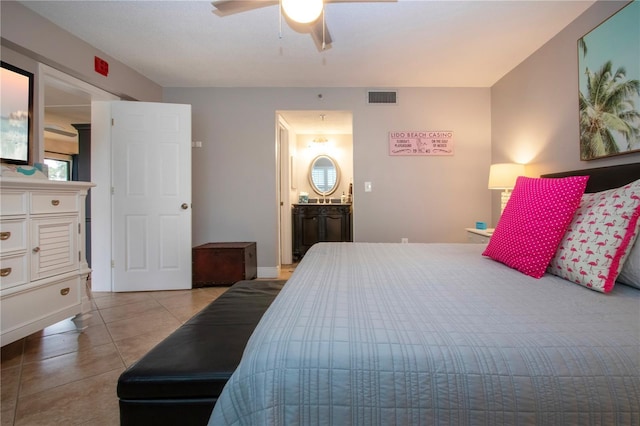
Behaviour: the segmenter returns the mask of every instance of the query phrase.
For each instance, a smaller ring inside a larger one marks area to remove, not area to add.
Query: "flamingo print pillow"
[[[638,232],[640,209],[640,179],[621,188],[590,194],[584,194],[579,207],[561,242],[558,250],[548,268],[548,272],[600,292],[606,293],[612,290],[617,277],[632,247]]]

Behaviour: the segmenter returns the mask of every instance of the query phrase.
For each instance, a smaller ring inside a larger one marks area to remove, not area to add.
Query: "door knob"
[[[182,209],[185,210],[189,208],[187,207],[189,207],[187,203],[183,203],[181,206]]]

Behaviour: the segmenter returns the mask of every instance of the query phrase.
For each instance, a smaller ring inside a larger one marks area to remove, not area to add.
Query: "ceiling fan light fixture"
[[[324,133],[324,128],[323,131],[318,132],[320,133],[320,134],[315,137],[312,141],[317,144],[323,144],[328,142],[328,140],[322,133]],[[327,114],[322,113],[321,115],[320,113],[321,122],[322,126],[325,121],[326,115]]]
[[[318,19],[323,9],[323,0],[281,0],[281,5],[283,10],[288,17],[294,21],[304,24],[313,22]]]

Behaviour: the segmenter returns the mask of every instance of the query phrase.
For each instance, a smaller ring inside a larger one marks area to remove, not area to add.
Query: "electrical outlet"
[[[401,243],[406,243],[410,242],[408,240],[408,238],[404,237],[402,238],[401,239]]]

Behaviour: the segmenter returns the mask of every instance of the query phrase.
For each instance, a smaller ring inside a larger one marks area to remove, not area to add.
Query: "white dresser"
[[[85,256],[85,201],[88,189],[94,185],[86,182],[59,182],[40,179],[18,178],[0,178],[0,311],[1,345],[3,346],[66,318],[91,311],[86,284],[89,271]]]

